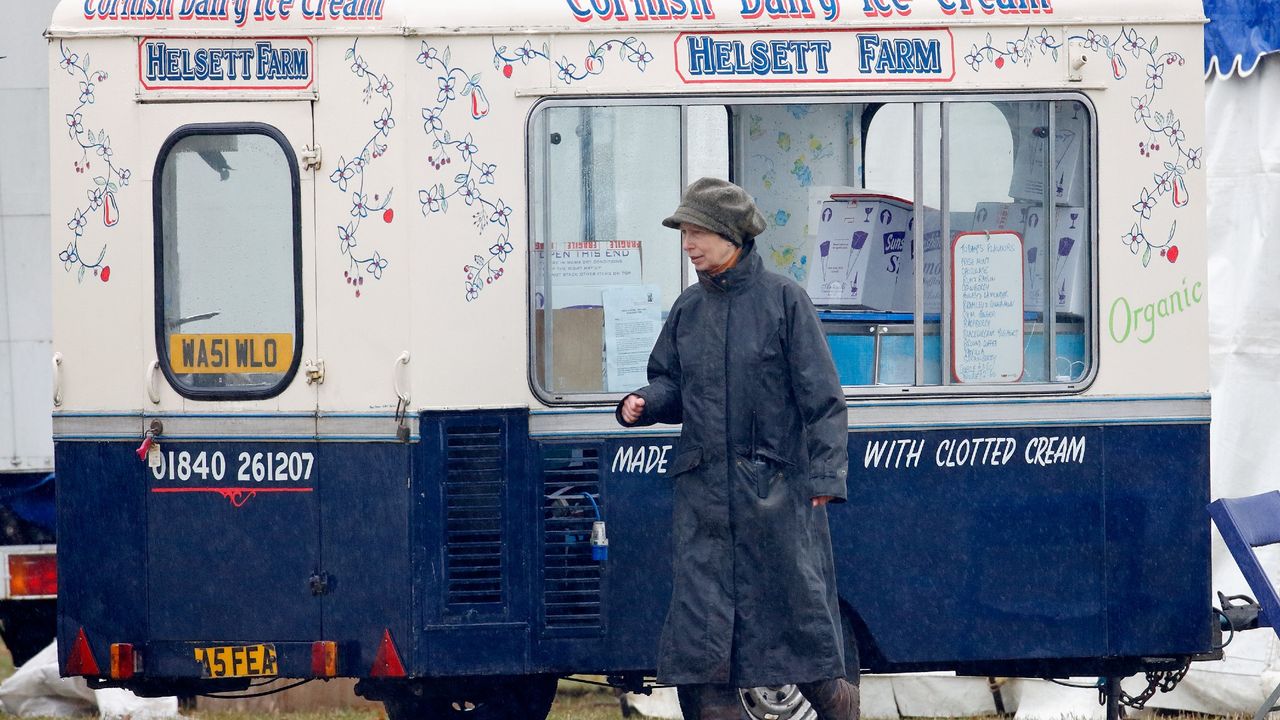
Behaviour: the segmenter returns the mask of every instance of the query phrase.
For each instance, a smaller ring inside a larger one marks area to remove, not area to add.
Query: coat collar
[[[724,272],[714,276],[698,271],[699,282],[706,288],[728,293],[736,293],[749,287],[764,271],[763,262],[753,247],[743,256],[735,266]]]

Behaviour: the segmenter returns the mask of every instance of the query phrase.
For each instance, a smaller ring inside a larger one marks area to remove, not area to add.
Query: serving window
[[[535,385],[549,400],[589,401],[592,395],[615,396],[645,384],[644,363],[673,300],[694,277],[680,251],[678,233],[659,224],[677,206],[682,186],[703,175],[727,177],[750,191],[769,224],[755,245],[767,268],[799,282],[817,306],[841,380],[851,394],[1070,391],[1087,384],[1094,366],[1093,255],[1093,120],[1089,107],[1073,95],[895,100],[836,99],[786,103],[748,99],[736,103],[694,104],[549,102],[539,107],[530,123],[533,373]]]
[[[297,370],[301,346],[300,205],[297,162],[285,138],[274,127],[255,125],[203,125],[182,127],[166,140],[158,157],[154,181],[156,234],[157,349],[164,372],[175,389],[186,397],[209,399],[247,399],[273,396],[282,391]]]

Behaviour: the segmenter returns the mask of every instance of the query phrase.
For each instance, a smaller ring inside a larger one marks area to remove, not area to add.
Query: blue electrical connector
[[[599,562],[606,562],[608,557],[608,541],[606,533],[606,526],[595,498],[589,493],[584,492],[583,494],[591,503],[595,512],[596,519],[593,523],[590,539],[592,550],[592,560]]]

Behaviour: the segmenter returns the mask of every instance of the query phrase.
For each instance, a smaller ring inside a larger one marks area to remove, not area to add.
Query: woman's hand
[[[638,421],[642,415],[645,404],[645,400],[641,397],[632,393],[626,397],[622,403],[621,415],[624,422],[630,425]]]

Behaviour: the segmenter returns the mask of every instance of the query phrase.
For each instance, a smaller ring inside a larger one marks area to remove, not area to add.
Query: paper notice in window
[[[610,287],[603,291],[607,388],[608,392],[625,392],[647,385],[647,362],[662,325],[659,287],[653,285]]]

